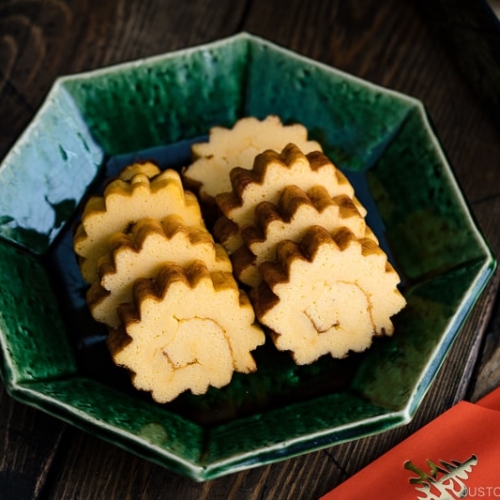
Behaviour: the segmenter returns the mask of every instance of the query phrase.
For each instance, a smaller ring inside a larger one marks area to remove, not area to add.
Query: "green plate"
[[[11,396],[172,470],[199,481],[283,459],[389,429],[409,422],[434,378],[460,328],[494,270],[496,263],[468,208],[420,101],[376,86],[249,35],[245,33],[210,44],[57,80],[37,115],[0,166],[0,319],[1,373]],[[179,168],[189,160],[189,146],[215,125],[230,126],[242,116],[263,118],[273,113],[286,122],[302,122],[336,164],[353,180],[359,198],[369,209],[369,222],[402,277],[402,290],[409,304],[395,319],[396,334],[390,338],[378,339],[369,351],[339,361],[325,357],[310,366],[296,367],[287,354],[278,352],[268,343],[255,352],[259,370],[248,376],[236,374],[228,387],[199,396],[186,393],[170,404],[156,405],[148,395],[132,390],[126,373],[112,364],[104,344],[105,331],[89,317],[84,298],[85,291],[71,247],[71,227],[78,215],[82,198],[101,183],[119,164],[135,157],[155,157],[165,166]]]

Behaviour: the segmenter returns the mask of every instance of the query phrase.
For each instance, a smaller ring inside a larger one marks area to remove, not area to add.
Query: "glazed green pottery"
[[[420,102],[343,73],[248,34],[244,33],[206,45],[57,80],[37,115],[0,166],[0,269],[3,279],[0,291],[0,318],[1,374],[11,396],[172,470],[200,481],[294,456],[390,429],[409,422],[434,378],[460,328],[494,270],[495,261],[472,216]],[[106,331],[90,317],[85,301],[86,286],[81,279],[72,246],[72,230],[86,194],[100,190],[105,179],[131,160],[152,157],[164,168],[181,168],[190,162],[190,143],[204,139],[213,125],[231,126],[243,116],[264,117],[277,114],[285,123],[300,122],[352,181],[359,199],[368,209],[368,221],[402,279],[401,289],[409,305],[394,318],[395,335],[377,340],[369,351],[340,360],[325,357],[310,365],[298,367],[287,353],[280,353],[267,343],[255,352],[258,370],[252,375],[235,374],[230,385],[198,397],[186,392],[170,404],[158,405],[148,395],[134,390],[125,371],[113,365],[105,345]]]

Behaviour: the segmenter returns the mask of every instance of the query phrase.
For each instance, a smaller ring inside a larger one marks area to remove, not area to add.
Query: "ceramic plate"
[[[35,118],[0,166],[0,276],[0,339],[3,381],[12,397],[44,411],[145,458],[199,481],[279,460],[390,429],[410,421],[467,316],[494,269],[495,262],[470,213],[420,101],[371,84],[244,33],[211,44],[57,80]],[[85,291],[71,246],[71,229],[85,195],[100,188],[102,181],[122,164],[139,157],[155,158],[165,167],[179,168],[189,162],[189,144],[206,136],[211,125],[230,126],[243,115],[263,118],[273,113],[286,122],[302,122],[336,164],[350,177],[369,212],[369,221],[403,280],[401,288],[409,304],[395,319],[396,334],[390,338],[378,339],[369,351],[337,361],[326,357],[311,365],[299,367],[268,343],[254,352],[259,368],[253,375],[235,375],[230,385],[198,397],[186,392],[171,404],[156,405],[149,396],[131,389],[127,374],[112,364],[104,344],[105,331],[90,317],[85,305]]]

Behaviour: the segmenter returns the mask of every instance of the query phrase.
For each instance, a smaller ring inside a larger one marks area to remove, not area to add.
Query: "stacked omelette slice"
[[[204,159],[206,171],[196,176],[199,191],[203,191],[205,177],[210,171],[210,162],[217,164],[222,156],[233,167],[227,170],[231,190],[211,193],[221,213],[214,225],[213,234],[230,255],[236,277],[250,288],[250,297],[259,321],[269,329],[270,335],[279,350],[290,351],[297,364],[308,364],[327,353],[337,358],[345,357],[350,351],[359,352],[369,348],[375,335],[392,335],[394,329],[390,318],[404,307],[406,302],[397,287],[400,279],[365,221],[366,210],[356,198],[353,187],[342,173],[321,150],[304,151],[292,142],[279,149],[266,149],[256,154],[250,167],[238,165],[238,159],[247,157],[230,142],[230,131],[226,131],[225,140],[232,148],[207,148],[211,155]],[[245,121],[237,126],[237,144],[255,144],[253,124],[247,128],[248,136],[245,141]],[[197,173],[188,168],[183,175],[192,180]],[[274,123],[277,129],[286,127],[280,123]],[[272,135],[279,138],[279,129]]]

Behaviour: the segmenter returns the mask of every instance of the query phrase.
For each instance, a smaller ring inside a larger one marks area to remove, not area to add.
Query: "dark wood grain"
[[[49,416],[28,407],[16,403],[8,397],[3,387],[0,391],[0,498],[10,499],[39,498],[42,494],[52,467],[58,447],[65,430],[65,425]]]
[[[36,112],[56,77],[211,41],[245,29],[298,52],[371,81],[422,99],[478,222],[496,255],[500,255],[500,130],[425,15],[414,3],[400,0],[315,1],[287,0],[209,1],[111,0],[8,0],[0,3],[0,158],[5,154]],[[476,399],[500,383],[500,325],[497,275],[490,283],[468,319],[412,423],[386,433],[199,484],[175,474],[11,400],[4,391],[0,393],[0,498],[96,499],[154,499],[173,498],[224,499],[315,499],[346,479],[462,398]]]

